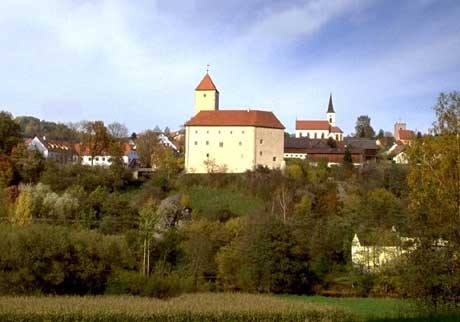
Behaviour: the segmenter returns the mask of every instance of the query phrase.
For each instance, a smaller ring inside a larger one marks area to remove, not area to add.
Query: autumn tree
[[[11,159],[14,165],[15,170],[19,176],[20,180],[25,183],[36,183],[38,180],[45,167],[45,161],[42,155],[38,151],[34,149],[30,150],[23,144],[18,144],[12,151],[11,155]]]
[[[14,121],[12,115],[9,113],[4,111],[0,111],[0,153],[4,153],[9,154],[11,151],[21,140],[20,126]]]
[[[460,301],[460,256],[460,235],[459,231],[460,223],[460,97],[458,92],[453,92],[449,94],[441,94],[434,109],[437,118],[433,125],[434,136],[426,136],[414,142],[408,152],[410,171],[408,176],[410,221],[412,233],[418,240],[416,249],[410,257],[411,274],[404,280],[408,282],[408,291],[415,296],[425,298],[435,305],[443,301]]]
[[[93,164],[94,156],[100,155],[109,148],[111,141],[110,137],[108,133],[107,129],[102,121],[96,121],[92,122],[86,122],[83,126],[82,141],[83,147],[89,151],[91,158]]]
[[[365,115],[362,115],[357,118],[355,129],[355,137],[364,138],[372,138],[375,136],[375,132],[371,125],[371,120],[369,116]]]
[[[152,156],[154,153],[160,146],[158,135],[155,131],[147,130],[137,136],[136,143],[136,147],[139,158],[139,160],[144,167],[152,167]]]

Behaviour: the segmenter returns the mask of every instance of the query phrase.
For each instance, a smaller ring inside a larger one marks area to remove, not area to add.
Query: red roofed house
[[[403,145],[404,144],[408,144],[415,138],[415,134],[413,131],[409,130],[406,129],[406,123],[402,123],[396,122],[394,128],[394,133],[395,141],[401,141]]]
[[[343,132],[340,128],[336,126],[336,118],[331,95],[329,101],[326,120],[296,120],[296,138],[305,137],[313,139],[325,139],[332,138],[337,141],[343,141]]]
[[[185,125],[186,132],[185,145],[185,168],[187,173],[199,173],[222,172],[239,173],[254,169],[259,166],[265,166],[273,169],[281,167],[284,163],[283,159],[284,139],[284,126],[272,112],[257,110],[219,110],[219,93],[208,72],[195,90],[195,115]]]

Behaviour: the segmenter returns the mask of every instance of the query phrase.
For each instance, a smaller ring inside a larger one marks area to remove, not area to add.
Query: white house
[[[304,137],[312,139],[326,139],[331,138],[337,141],[343,141],[343,132],[340,128],[336,126],[336,114],[334,110],[332,99],[332,95],[331,94],[329,101],[328,107],[326,115],[326,120],[296,120],[296,130],[295,135],[297,138]]]

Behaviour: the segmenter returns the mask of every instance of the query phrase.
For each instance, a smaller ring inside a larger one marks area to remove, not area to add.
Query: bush
[[[192,290],[190,279],[180,277],[176,272],[169,272],[165,273],[161,272],[157,272],[149,277],[143,276],[139,272],[122,270],[118,270],[109,278],[106,294],[119,295],[126,294],[152,297],[164,299],[178,296],[183,293]]]
[[[119,268],[128,268],[133,267],[134,259],[123,237],[113,236],[106,236],[87,230],[77,231],[64,227],[44,225],[30,225],[23,228],[16,228],[3,225],[0,229],[0,293],[7,294],[28,294],[32,293],[59,294],[96,294],[104,292],[108,278],[112,270]]]

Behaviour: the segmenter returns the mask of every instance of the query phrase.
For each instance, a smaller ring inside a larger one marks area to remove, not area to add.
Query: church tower
[[[329,102],[328,106],[327,115],[327,121],[328,121],[330,126],[336,126],[336,118],[334,109],[332,99],[332,94],[330,94]]]
[[[195,115],[202,111],[206,111],[219,110],[219,92],[213,82],[210,76],[207,72],[195,90]]]

